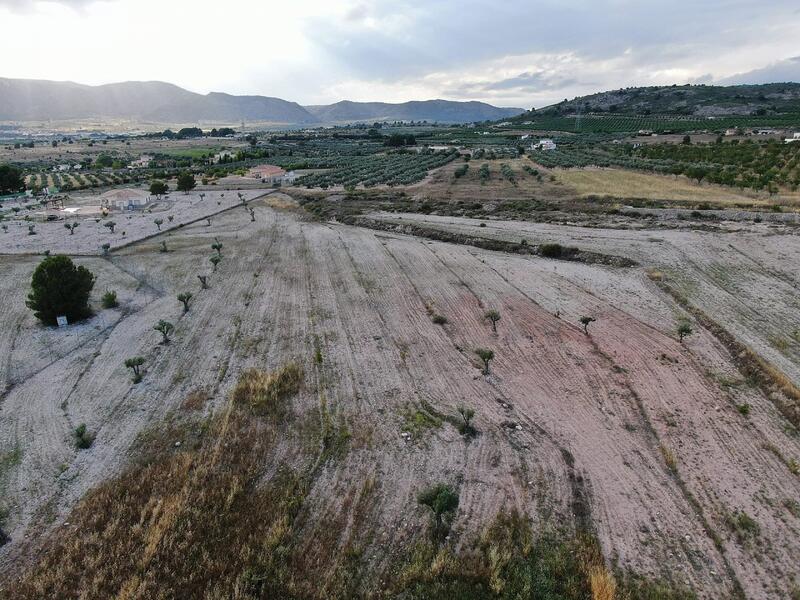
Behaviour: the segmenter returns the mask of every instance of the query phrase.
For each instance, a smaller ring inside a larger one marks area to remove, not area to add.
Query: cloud
[[[4,8],[15,13],[35,13],[42,4],[65,6],[81,13],[90,5],[97,2],[109,2],[115,0],[0,0],[0,9]]]
[[[749,84],[758,84],[776,82],[800,82],[800,56],[795,56],[784,60],[775,62],[764,67],[721,79],[717,83],[728,85]]]

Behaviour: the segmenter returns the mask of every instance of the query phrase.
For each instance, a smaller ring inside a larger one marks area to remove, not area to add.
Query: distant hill
[[[222,93],[198,94],[168,83],[158,82],[130,82],[91,86],[67,82],[0,78],[0,121],[32,121],[86,119],[126,119],[169,124],[183,124],[205,122],[231,123],[242,120],[298,125],[380,120],[422,120],[455,123],[500,119],[523,112],[523,109],[498,108],[481,102],[455,102],[440,100],[407,102],[402,104],[341,102],[331,105],[304,107],[294,102],[263,96],[238,96]]]
[[[160,82],[130,82],[93,86],[65,82],[13,79],[0,79],[0,120],[61,120],[91,118],[120,118],[167,123],[188,123],[202,120],[228,122],[243,119],[268,121],[279,123],[311,123],[317,120],[299,104],[276,98],[257,96],[235,96],[219,93],[203,95],[191,92],[171,84]]]
[[[405,120],[451,123],[460,123],[502,119],[523,113],[525,109],[517,108],[500,108],[481,102],[460,102],[441,100],[429,100],[427,101],[411,101],[403,103],[362,102],[344,101],[329,105],[305,106],[308,111],[324,122],[384,121]]]
[[[737,85],[729,86],[691,85],[629,88],[602,92],[573,99],[537,110],[535,114],[546,114],[565,115],[578,113],[615,113],[627,115],[671,114],[678,115],[693,115],[699,117],[741,115],[771,115],[791,113],[800,113],[800,83],[771,83],[759,85]],[[524,120],[525,114],[519,118]]]

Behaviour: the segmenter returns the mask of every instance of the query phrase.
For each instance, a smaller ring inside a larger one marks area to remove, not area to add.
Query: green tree
[[[169,341],[169,337],[174,329],[174,325],[169,322],[164,320],[160,320],[154,327],[154,329],[162,334],[163,340],[162,339],[163,344],[167,344]]]
[[[678,324],[677,331],[679,337],[679,341],[682,343],[683,339],[687,336],[692,334],[693,330],[690,323],[687,321],[683,321]]]
[[[492,350],[483,348],[476,348],[475,353],[482,361],[484,366],[483,371],[484,375],[488,375],[490,371],[489,365],[490,361],[494,358],[494,353]]]
[[[75,266],[70,258],[62,255],[47,256],[34,270],[31,283],[31,290],[25,304],[34,311],[34,315],[45,324],[57,325],[56,316],[66,316],[69,322],[75,322],[90,316],[89,297],[95,282],[95,276],[83,266]]]
[[[459,406],[457,410],[461,418],[461,422],[458,427],[459,433],[466,436],[470,436],[475,435],[476,431],[472,424],[472,420],[474,417],[475,413],[474,409],[463,406]]]
[[[150,185],[149,191],[151,195],[155,195],[158,199],[162,195],[168,193],[168,187],[166,183],[160,180],[153,180]]]
[[[209,259],[213,266],[213,272],[216,272],[218,263],[221,261],[221,257],[218,255],[212,255]]]
[[[187,194],[190,191],[196,187],[196,181],[194,175],[188,172],[184,172],[179,175],[177,179],[177,190],[182,191]]]
[[[11,194],[24,191],[25,185],[22,170],[12,165],[0,165],[0,195]]]
[[[117,307],[119,304],[117,297],[117,292],[112,290],[107,290],[104,294],[101,299],[101,303],[104,308],[108,309]]]
[[[193,294],[189,292],[185,292],[177,295],[177,300],[183,304],[184,313],[187,313],[189,309],[189,302],[193,296]]]
[[[71,224],[67,223],[64,223],[64,227],[68,229],[70,231],[70,235],[74,235],[74,230],[79,226],[79,222],[75,222]]]
[[[104,223],[104,227],[108,228],[112,234],[114,232],[116,224],[114,221],[106,221],[108,222]]]
[[[140,382],[142,377],[140,367],[145,363],[145,359],[140,356],[127,358],[124,362],[125,367],[132,369],[133,373],[133,382],[136,383]]]
[[[441,540],[446,536],[453,518],[458,507],[459,501],[459,495],[449,485],[443,484],[436,484],[420,492],[417,497],[418,504],[428,507],[431,510],[434,521],[433,530],[434,537]]]
[[[493,332],[497,333],[496,323],[502,318],[499,312],[495,310],[490,310],[485,313],[485,318],[491,321]]]
[[[163,224],[163,219],[159,218],[155,219],[154,220],[154,225],[155,223],[157,227],[160,232],[161,225]]]
[[[217,256],[221,257],[222,255],[223,244],[216,238],[215,237],[215,241],[211,246],[212,250],[214,250],[217,252]]]

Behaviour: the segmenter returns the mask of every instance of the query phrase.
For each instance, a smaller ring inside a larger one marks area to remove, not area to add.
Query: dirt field
[[[192,391],[203,390],[210,398],[201,411],[220,413],[237,378],[249,366],[272,370],[293,358],[303,366],[308,380],[292,407],[301,424],[277,439],[258,476],[270,482],[281,465],[298,465],[313,422],[331,423],[337,450],[322,453],[303,504],[304,519],[295,543],[311,557],[320,551],[313,540],[327,537],[331,523],[341,524],[344,532],[329,543],[344,548],[350,530],[359,533],[361,560],[370,566],[360,589],[375,592],[392,566],[391,557],[423,536],[429,519],[414,498],[429,483],[447,482],[459,488],[460,502],[448,545],[460,549],[498,514],[518,509],[538,527],[555,523],[570,529],[589,519],[609,565],[693,589],[700,598],[731,598],[741,589],[748,598],[786,598],[800,574],[799,477],[790,471],[800,456],[800,437],[761,388],[745,380],[726,346],[654,281],[656,269],[679,292],[798,383],[797,243],[795,236],[757,227],[741,235],[688,232],[627,232],[514,222],[490,222],[419,215],[378,214],[373,218],[396,227],[411,223],[533,244],[557,242],[636,259],[639,267],[617,268],[497,252],[389,232],[311,221],[283,194],[256,202],[255,222],[239,207],[214,216],[211,227],[200,221],[113,251],[110,257],[77,258],[97,275],[94,299],[107,289],[117,289],[122,304],[67,329],[46,329],[37,324],[23,302],[37,257],[18,255],[29,240],[17,234],[0,259],[4,275],[0,282],[7,306],[0,331],[3,362],[0,413],[0,488],[8,514],[4,528],[12,540],[0,549],[0,571],[16,574],[32,563],[43,534],[79,535],[68,526],[70,512],[85,493],[123,470],[143,430],[176,417]],[[478,437],[465,441],[452,426],[408,428],[407,413],[426,406],[452,416],[460,404],[475,408]],[[81,422],[98,435],[91,449],[76,451],[71,432]],[[144,381],[134,385],[122,361],[137,354],[146,358]],[[359,529],[362,515],[353,498],[366,487],[372,490],[367,531]],[[175,322],[174,340],[163,346],[152,327],[160,318]],[[215,236],[225,245],[219,271],[211,274],[207,259]],[[78,255],[61,223],[46,241]],[[482,375],[476,347],[494,349],[490,375]],[[674,335],[678,320],[689,317],[695,332],[681,344]],[[195,294],[189,313],[183,314],[175,295],[188,289]],[[163,440],[165,453],[191,441],[177,433]],[[491,308],[501,313],[496,334],[482,315]],[[578,319],[585,314],[596,318],[585,335]],[[209,273],[210,290],[199,290],[198,273]],[[141,235],[158,234],[149,214]],[[432,323],[433,313],[447,317],[444,326]],[[169,252],[158,252],[162,240],[168,240]]]
[[[732,204],[763,205],[774,203],[754,193],[749,194],[721,186],[708,184],[700,185],[684,177],[665,176],[614,169],[555,169],[554,172],[559,181],[572,188],[581,196],[611,196],[619,198],[639,198],[655,200],[672,200],[680,202],[708,202],[726,205]],[[797,201],[797,198],[787,196],[785,200]]]

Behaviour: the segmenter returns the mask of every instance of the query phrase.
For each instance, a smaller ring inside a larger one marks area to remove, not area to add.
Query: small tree
[[[474,351],[482,361],[484,366],[483,370],[483,374],[487,375],[490,373],[489,362],[494,358],[494,354],[492,350],[483,348],[478,348]]]
[[[74,230],[79,226],[79,222],[75,222],[71,224],[67,223],[64,223],[64,227],[68,229],[70,231],[70,235],[74,235]]]
[[[212,250],[214,250],[217,252],[217,256],[222,256],[222,254],[223,244],[216,238],[215,237],[215,241],[216,242],[211,245]]]
[[[167,193],[168,187],[166,183],[162,181],[158,180],[153,180],[150,185],[149,191],[151,195],[155,195],[158,199],[162,195]]]
[[[105,243],[101,245],[101,247],[103,251],[103,255],[106,256],[109,254],[110,247],[111,247],[110,243]]]
[[[470,436],[475,435],[476,431],[472,424],[472,420],[474,417],[475,413],[474,409],[466,407],[462,405],[457,408],[457,409],[462,421],[458,427],[459,433],[466,436]]]
[[[124,361],[125,367],[132,369],[133,373],[133,383],[137,383],[141,381],[142,376],[141,374],[140,367],[145,363],[145,359],[140,356],[128,358]]]
[[[255,209],[251,207],[248,209],[249,211],[251,219],[251,223],[255,221]]]
[[[114,232],[116,224],[114,221],[108,221],[104,223],[104,227],[108,228],[112,234]]]
[[[154,225],[155,223],[157,227],[160,232],[162,223],[163,225],[163,219],[157,218],[158,219],[154,219]]]
[[[116,291],[107,290],[101,298],[101,303],[104,308],[108,309],[117,307],[119,303],[118,302],[117,295]]]
[[[34,224],[29,224],[28,227],[28,235],[36,235],[35,226]]]
[[[57,323],[56,317],[65,315],[70,323],[90,316],[89,297],[95,282],[94,275],[83,266],[75,266],[70,258],[62,255],[45,257],[33,272],[31,283],[31,290],[25,304],[34,311],[34,315],[45,324],[53,325]]]
[[[179,175],[177,179],[177,190],[182,191],[186,194],[190,191],[196,187],[196,181],[194,175],[188,172],[184,172]]]
[[[177,300],[183,304],[184,313],[187,313],[189,309],[189,302],[193,296],[193,294],[189,292],[185,292],[177,295]]]
[[[167,253],[168,251],[166,240],[162,240],[161,243],[159,250],[159,251],[163,253]]]
[[[197,276],[200,281],[201,285],[201,289],[208,289],[207,280],[207,276],[205,275],[197,275]]]
[[[221,261],[221,257],[217,255],[212,255],[209,259],[213,266],[213,272],[216,272],[218,263]]]
[[[692,334],[693,330],[690,323],[687,321],[683,321],[678,324],[677,331],[679,338],[679,342],[682,343],[684,338],[685,337]]]
[[[174,215],[168,215],[167,218],[170,223],[172,223],[174,219]]]
[[[485,318],[491,321],[493,332],[495,333],[497,332],[496,323],[502,318],[499,312],[493,309],[485,312]]]
[[[200,193],[199,196],[201,201],[203,201],[205,197],[206,194],[204,193]]]
[[[211,219],[207,217],[206,220],[206,226],[211,226]]]
[[[596,319],[592,317],[588,316],[582,316],[580,319],[580,323],[583,325],[585,334],[589,335],[588,334],[588,328],[589,324],[596,321]]]
[[[170,335],[174,329],[174,325],[164,320],[160,320],[154,327],[154,329],[162,334],[163,338],[163,344],[168,344]]]
[[[451,523],[459,504],[459,495],[449,485],[443,484],[436,484],[420,492],[417,497],[418,504],[428,507],[431,510],[433,518],[433,525],[432,532],[435,539],[440,540],[444,538],[449,531]]]

